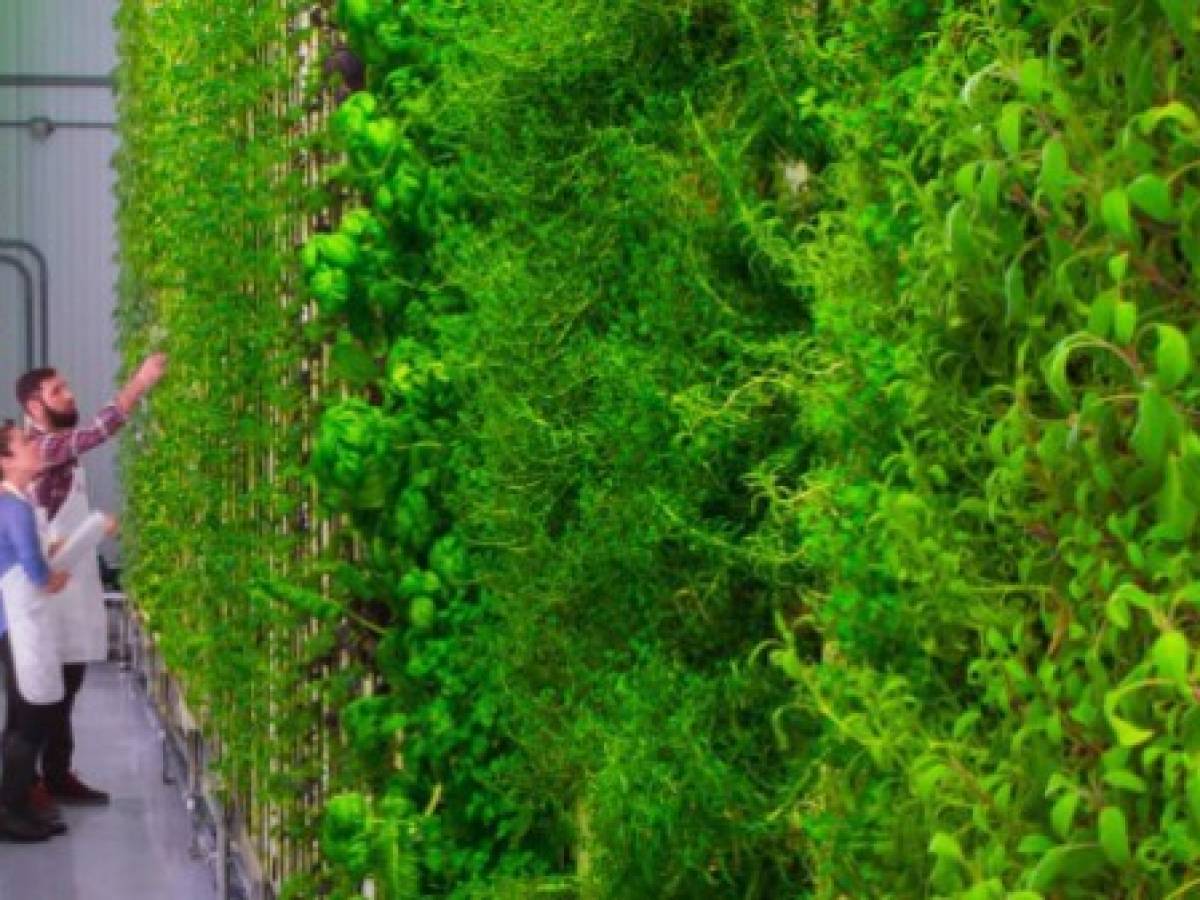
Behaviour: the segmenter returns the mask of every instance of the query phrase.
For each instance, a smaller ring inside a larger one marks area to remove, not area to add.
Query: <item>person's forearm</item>
[[[142,396],[154,386],[163,375],[168,357],[163,353],[154,353],[147,357],[135,373],[118,393],[114,399],[114,403],[125,417],[129,415]]]
[[[152,385],[139,371],[121,389],[116,395],[113,402],[125,417],[129,416],[138,402]]]

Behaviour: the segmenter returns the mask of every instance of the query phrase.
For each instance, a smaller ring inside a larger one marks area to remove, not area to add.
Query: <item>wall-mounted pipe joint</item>
[[[57,120],[44,116],[35,116],[22,120],[0,120],[0,128],[19,128],[28,129],[33,138],[40,141],[45,141],[57,130],[66,129],[114,130],[116,126],[115,122]]]

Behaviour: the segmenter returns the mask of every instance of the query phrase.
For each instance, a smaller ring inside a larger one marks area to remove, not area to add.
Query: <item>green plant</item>
[[[768,3],[763,0],[512,0],[463,4],[339,0],[334,20],[366,67],[365,87],[329,111],[325,132],[298,146],[289,85],[283,6],[218,15],[215,2],[122,5],[122,336],[128,359],[165,343],[174,375],[128,459],[133,589],[222,744],[234,790],[284,803],[288,836],[320,836],[324,856],[293,879],[293,895],[459,896],[698,897],[1183,897],[1195,889],[1200,823],[1195,682],[1197,480],[1195,270],[1200,260],[1195,6],[1178,0]],[[280,241],[305,215],[332,210],[296,255]],[[319,187],[287,173],[298,149],[324,162]],[[181,196],[160,190],[169,179],[197,188]]]

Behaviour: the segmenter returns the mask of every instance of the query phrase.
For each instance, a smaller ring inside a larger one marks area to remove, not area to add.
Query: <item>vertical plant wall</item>
[[[302,62],[316,39],[305,7],[282,0],[274,3],[175,2],[122,4],[118,13],[120,150],[117,156],[121,277],[118,316],[124,356],[131,365],[151,350],[169,352],[171,376],[155,391],[149,414],[133,422],[123,446],[123,478],[129,510],[125,538],[128,587],[213,747],[226,801],[243,812],[270,875],[311,866],[313,823],[328,776],[329,747],[322,735],[325,701],[311,679],[329,669],[330,649],[311,628],[308,615],[279,599],[275,581],[320,586],[314,550],[320,543],[310,483],[302,464],[313,414],[312,387],[320,379],[318,346],[304,335],[305,308],[296,255],[309,221],[326,201],[306,192],[304,158],[317,152],[305,137],[315,116]]]
[[[297,94],[300,7],[177,2],[123,8],[121,203],[124,344],[131,361],[153,344],[170,349],[173,369],[128,455],[130,585],[221,746],[231,784],[277,843],[290,895],[409,897],[1175,897],[1200,889],[1195,533],[1200,465],[1193,358],[1200,231],[1197,6],[1187,0],[997,3],[511,0],[466,4],[340,0],[329,9],[346,89]],[[337,211],[296,250],[296,238],[329,209]]]

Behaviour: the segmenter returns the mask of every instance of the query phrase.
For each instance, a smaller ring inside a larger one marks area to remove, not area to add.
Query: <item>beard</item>
[[[44,405],[47,421],[53,430],[61,430],[74,428],[78,424],[79,415],[78,411],[75,407],[68,411],[59,411]]]

